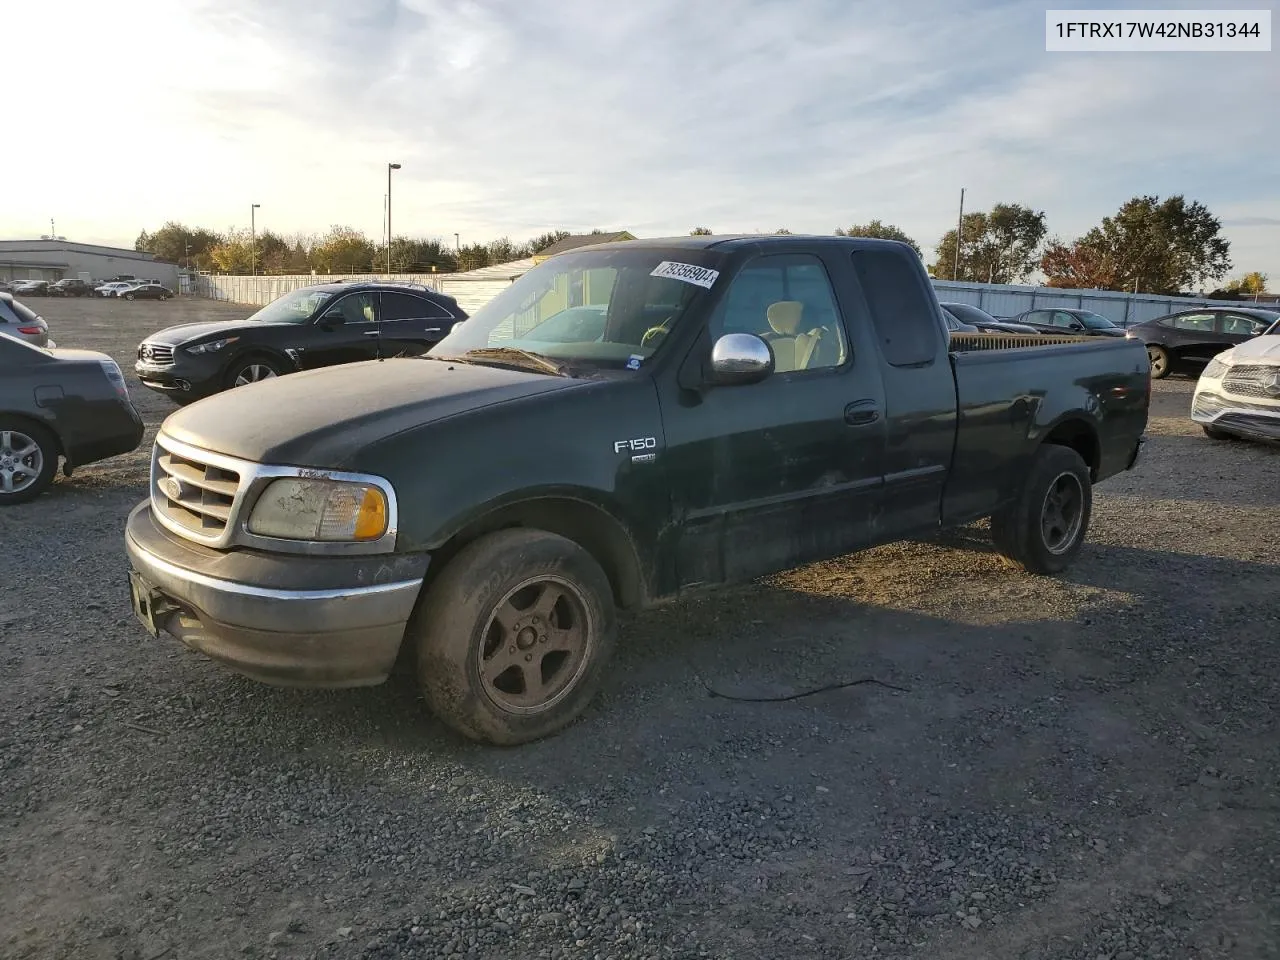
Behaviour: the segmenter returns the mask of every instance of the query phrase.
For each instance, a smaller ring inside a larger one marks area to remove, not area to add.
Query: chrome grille
[[[1270,365],[1235,365],[1230,367],[1226,375],[1230,379],[1250,381],[1261,381],[1269,379],[1273,375],[1280,372],[1280,366]]]
[[[172,345],[143,342],[140,346],[138,352],[138,359],[144,362],[159,366],[172,365],[174,361],[174,349]]]
[[[1223,387],[1226,392],[1233,395],[1261,398],[1271,397],[1262,384],[1258,382],[1232,379],[1223,380]]]
[[[248,473],[237,461],[201,451],[159,436],[153,449],[151,499],[153,509],[169,529],[208,545],[224,545],[229,538],[242,487],[242,480]]]

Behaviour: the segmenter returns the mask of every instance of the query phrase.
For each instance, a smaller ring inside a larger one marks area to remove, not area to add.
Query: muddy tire
[[[560,731],[582,712],[597,692],[615,644],[616,613],[609,579],[591,555],[573,541],[541,530],[515,529],[487,534],[463,548],[428,587],[410,624],[406,640],[417,645],[417,676],[428,706],[442,722],[470,739],[501,745],[523,744]]]
[[[1056,574],[1066,569],[1075,560],[1086,538],[1092,507],[1092,487],[1089,469],[1074,449],[1054,444],[1045,444],[1037,452],[1028,471],[1023,489],[1014,503],[1002,513],[991,518],[992,538],[998,552],[1019,564],[1029,572],[1043,575]]]
[[[60,448],[55,436],[41,425],[21,418],[0,415],[0,507],[28,502],[40,496],[52,483],[57,468]]]
[[[1146,348],[1149,360],[1151,379],[1163,379],[1169,376],[1172,371],[1172,362],[1167,350],[1155,344],[1148,344]]]

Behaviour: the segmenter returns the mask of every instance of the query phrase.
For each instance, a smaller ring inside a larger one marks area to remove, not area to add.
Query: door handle
[[[863,400],[851,403],[844,409],[844,419],[847,425],[866,425],[877,421],[879,417],[879,410],[875,408],[875,400]]]

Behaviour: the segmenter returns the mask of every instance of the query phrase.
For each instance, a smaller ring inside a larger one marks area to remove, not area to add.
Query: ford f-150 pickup
[[[636,608],[988,517],[996,549],[1035,574],[1054,574],[1071,564],[1087,535],[1094,485],[1135,465],[1147,420],[1151,384],[1145,348],[1126,339],[950,334],[917,254],[896,241],[828,237],[750,236],[626,241],[556,255],[530,270],[422,357],[358,362],[271,380],[196,402],[166,418],[154,444],[150,496],[127,519],[133,609],[153,636],[165,632],[249,677],[278,685],[351,686],[381,683],[399,662],[412,664],[430,708],[448,725],[473,739],[510,745],[552,734],[579,716],[598,688],[615,641],[617,608]]]

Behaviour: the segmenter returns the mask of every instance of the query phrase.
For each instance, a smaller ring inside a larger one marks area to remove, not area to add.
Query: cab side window
[[[760,256],[745,265],[734,278],[711,322],[712,340],[729,333],[750,333],[765,339],[773,352],[776,372],[783,373],[838,367],[845,363],[849,355],[848,341],[826,271],[819,259],[807,254]]]

